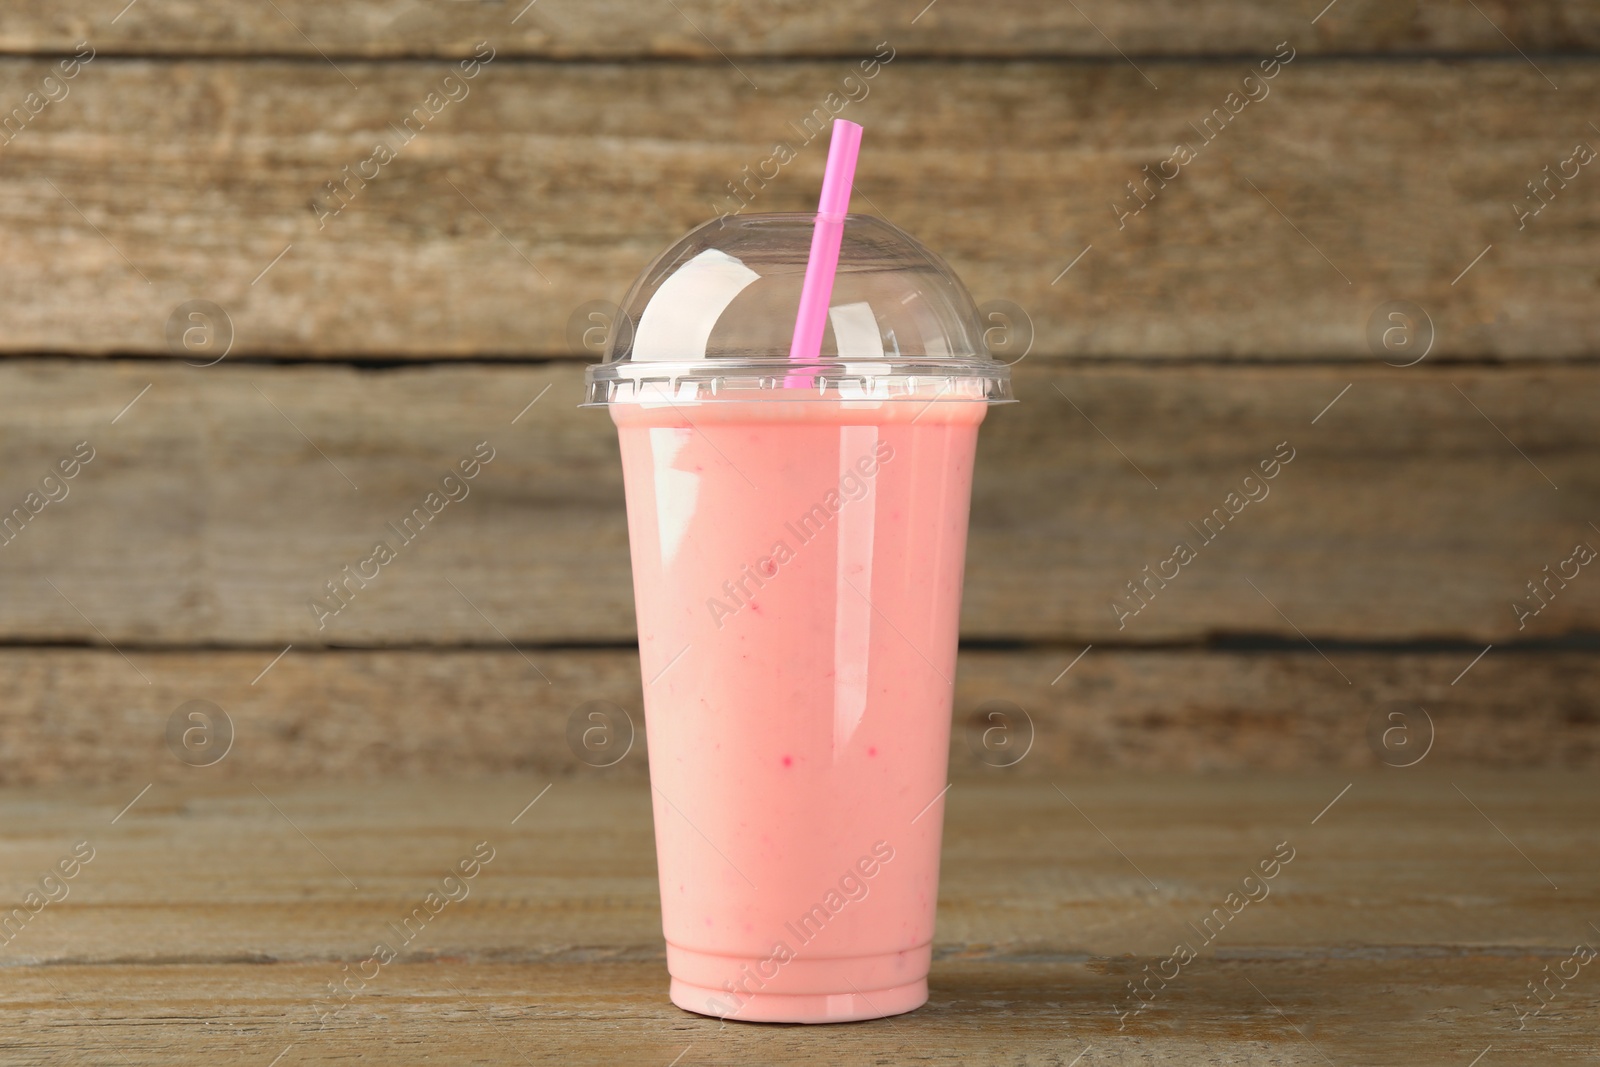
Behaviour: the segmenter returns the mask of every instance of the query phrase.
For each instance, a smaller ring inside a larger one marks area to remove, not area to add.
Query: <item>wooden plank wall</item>
[[[295,775],[528,769],[590,774],[564,741],[569,716],[594,699],[640,714],[619,468],[609,419],[573,408],[586,354],[569,337],[580,308],[620,297],[647,259],[694,223],[739,206],[728,189],[788,142],[798,155],[771,180],[746,185],[749,210],[804,210],[815,196],[824,150],[802,123],[833,109],[868,126],[857,206],[900,224],[946,255],[981,301],[1010,300],[1031,322],[1032,351],[1016,370],[1020,404],[992,412],[979,451],[953,758],[956,774],[1044,774],[1071,767],[1365,766],[1394,761],[1369,726],[1395,713],[1436,741],[1432,761],[1545,767],[1600,764],[1600,576],[1527,589],[1600,538],[1600,174],[1585,158],[1600,147],[1600,15],[1582,2],[1226,3],[936,4],[518,3],[22,3],[0,26],[0,506],[19,504],[50,467],[86,448],[78,477],[0,552],[0,783],[192,773],[166,749],[166,722],[186,700],[208,700],[230,712],[237,747],[206,773]],[[481,439],[497,458],[414,557],[320,630],[304,601]],[[1284,441],[1296,456],[1272,490],[1136,616],[1125,586]],[[330,190],[432,92],[446,101],[376,178]],[[967,733],[999,700],[1036,745],[1004,772]],[[209,341],[171,328],[191,300],[215,304]],[[1128,187],[1172,159],[1179,143],[1193,154],[1166,182]],[[1416,325],[1381,338],[1396,300]],[[609,774],[643,774],[641,741]]]

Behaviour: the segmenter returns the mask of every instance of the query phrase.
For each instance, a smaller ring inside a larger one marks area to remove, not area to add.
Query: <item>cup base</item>
[[[737,1006],[726,991],[694,985],[673,977],[670,989],[671,1000],[677,1006],[687,1011],[731,1021],[818,1024],[871,1020],[906,1013],[923,1005],[929,998],[926,978],[887,989],[835,994],[783,994],[757,993],[743,997]]]

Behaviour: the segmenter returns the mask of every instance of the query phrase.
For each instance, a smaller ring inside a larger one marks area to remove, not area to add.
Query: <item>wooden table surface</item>
[[[892,1020],[818,1027],[728,1024],[682,1012],[667,1001],[647,786],[635,780],[508,778],[225,783],[207,778],[120,787],[61,786],[0,794],[0,888],[10,909],[82,840],[94,854],[0,949],[0,1060],[7,1064],[312,1063],[730,1063],[1287,1064],[1579,1064],[1600,1058],[1600,968],[1573,961],[1576,946],[1600,945],[1600,789],[1590,774],[1465,771],[1432,774],[1420,768],[1354,776],[1142,774],[959,778],[948,795],[941,897],[929,1004]],[[494,850],[465,899],[449,905],[323,1027],[327,984],[340,979],[480,840]],[[1291,851],[1275,880],[1135,1015],[1128,984],[1167,957],[1261,860]],[[1541,1011],[1528,983],[1548,981]]]

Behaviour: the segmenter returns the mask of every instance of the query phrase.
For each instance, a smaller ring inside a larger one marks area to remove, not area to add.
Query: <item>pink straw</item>
[[[819,358],[840,253],[845,217],[848,211],[853,179],[860,148],[862,126],[848,121],[834,119],[818,211],[799,306],[790,354],[791,362],[812,362]],[[810,381],[802,376],[790,376],[785,385],[804,385]]]

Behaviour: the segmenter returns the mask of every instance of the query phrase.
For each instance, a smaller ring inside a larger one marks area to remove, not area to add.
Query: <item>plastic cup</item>
[[[912,1011],[927,1000],[971,476],[977,431],[990,403],[1009,400],[1008,371],[984,352],[979,314],[950,268],[907,235],[878,219],[848,216],[823,345],[801,377],[786,357],[814,216],[756,215],[704,224],[658,258],[634,285],[607,359],[589,371],[589,403],[608,406],[619,433],[627,502],[664,928],[673,1003],[692,1012],[746,1021],[831,1023]]]

